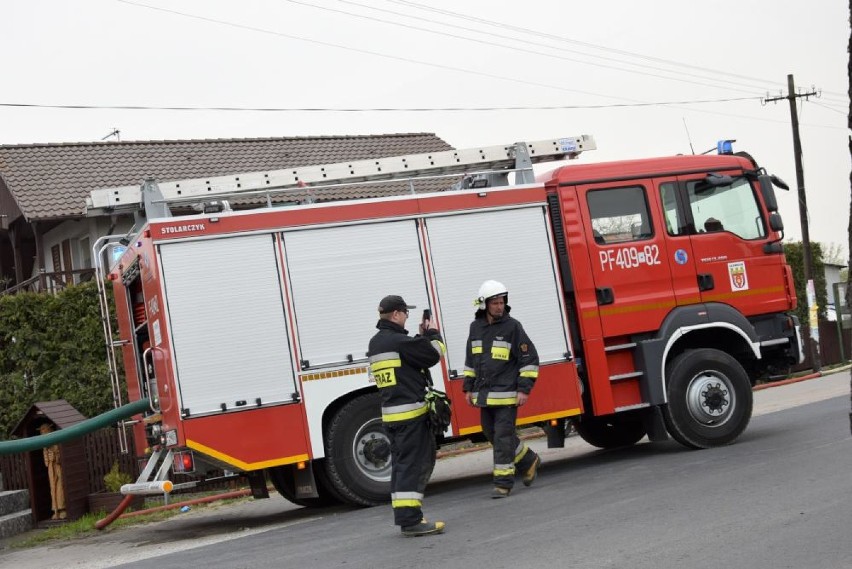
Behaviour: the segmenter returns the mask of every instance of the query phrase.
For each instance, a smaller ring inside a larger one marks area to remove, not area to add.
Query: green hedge
[[[0,440],[7,439],[11,430],[34,402],[65,399],[85,416],[91,417],[113,408],[113,398],[106,357],[106,352],[96,282],[90,282],[68,288],[56,295],[24,293],[0,297],[0,420]]]
[[[784,244],[784,252],[786,259],[792,270],[798,303],[795,313],[803,325],[807,325],[809,321],[807,306],[806,281],[804,275],[803,247],[801,242],[789,242]],[[825,271],[823,260],[822,246],[817,242],[811,242],[812,273],[818,307],[819,320],[824,320],[826,316],[826,307],[827,301]]]

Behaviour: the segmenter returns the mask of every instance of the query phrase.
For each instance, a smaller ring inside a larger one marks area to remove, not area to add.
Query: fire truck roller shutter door
[[[275,244],[269,233],[243,236],[168,243],[159,246],[165,289],[165,297],[175,361],[177,385],[181,396],[181,406],[194,416],[207,413],[221,413],[223,403],[229,410],[239,401],[260,401],[265,405],[293,401],[293,393],[297,391],[292,366]],[[228,334],[223,334],[223,323],[227,324]]]
[[[435,217],[426,220],[443,322],[442,332],[446,343],[449,368],[461,375],[464,369],[465,343],[476,306],[472,305],[472,291],[478,291],[485,279],[494,279],[511,291],[512,315],[517,314],[537,349],[542,363],[564,361],[568,348],[568,333],[564,326],[563,313],[544,209],[539,206],[480,212],[457,216]],[[458,253],[459,251],[476,251],[474,255]]]

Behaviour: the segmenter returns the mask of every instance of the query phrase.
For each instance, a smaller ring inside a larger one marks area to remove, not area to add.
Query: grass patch
[[[87,514],[76,520],[23,534],[19,539],[12,538],[8,544],[10,548],[22,549],[34,547],[52,542],[69,541],[86,537],[92,535],[118,530],[127,527],[162,521],[181,514],[179,507],[165,510],[138,515],[126,518],[118,518],[103,530],[96,529],[95,524],[109,514],[101,512]],[[171,496],[169,503],[174,504],[221,493],[221,490],[208,492],[176,495]],[[251,499],[249,496],[219,500],[207,503],[192,504],[191,508],[196,509],[232,504]],[[153,508],[165,504],[161,497],[154,497],[146,500],[144,508]]]
[[[15,540],[10,543],[11,548],[29,548],[51,542],[62,541],[68,541],[85,537],[97,533],[119,529],[125,527],[164,520],[179,514],[179,509],[174,509],[146,514],[129,518],[118,518],[104,530],[96,530],[95,523],[106,516],[102,513],[87,514],[77,520],[31,532],[20,540]]]

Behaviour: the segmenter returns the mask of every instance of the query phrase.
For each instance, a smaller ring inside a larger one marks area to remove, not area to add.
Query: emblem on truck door
[[[728,263],[728,269],[732,291],[741,291],[748,290],[748,280],[744,261],[738,261],[740,262]]]

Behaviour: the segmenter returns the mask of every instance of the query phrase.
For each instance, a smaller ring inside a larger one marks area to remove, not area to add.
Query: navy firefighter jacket
[[[370,363],[370,370],[381,395],[382,415],[383,422],[392,423],[411,420],[426,414],[427,408],[424,398],[429,381],[428,368],[438,363],[444,350],[442,339],[437,330],[431,329],[423,336],[410,337],[404,328],[390,321],[380,319],[376,326],[379,331],[370,341],[367,355]]]
[[[489,325],[484,311],[480,310],[471,325],[466,350],[463,391],[473,393],[474,403],[479,406],[517,405],[517,392],[530,393],[539,372],[539,358],[534,345],[527,335],[519,321],[506,314],[498,320]]]

